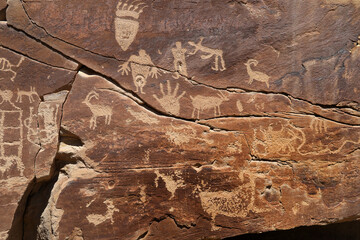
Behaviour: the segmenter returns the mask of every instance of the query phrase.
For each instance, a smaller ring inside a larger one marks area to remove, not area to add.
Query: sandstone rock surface
[[[0,239],[220,239],[237,235],[360,219],[360,4],[356,1],[335,0],[207,1],[155,1],[109,0],[101,3],[97,0],[79,1],[7,0],[6,21],[0,22],[0,176],[1,186]]]

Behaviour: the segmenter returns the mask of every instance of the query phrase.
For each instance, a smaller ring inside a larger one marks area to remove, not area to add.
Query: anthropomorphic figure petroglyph
[[[90,120],[90,127],[91,129],[95,129],[97,125],[96,121],[98,117],[100,117],[104,116],[105,118],[105,124],[108,125],[110,124],[112,115],[112,107],[100,104],[95,104],[90,101],[93,99],[99,100],[99,95],[95,90],[91,90],[88,94],[83,102],[83,103],[87,105],[92,113],[92,116]]]
[[[48,104],[44,103],[46,104],[41,104],[38,111],[38,115],[40,119],[42,119],[45,128],[40,130],[41,137],[41,141],[42,145],[48,144],[52,142],[58,135],[58,130],[57,126],[58,122],[58,111],[60,107],[60,104],[52,105]]]
[[[176,72],[177,70],[177,75],[174,77],[177,78],[179,77],[179,74],[186,76],[188,75],[187,71],[187,67],[185,54],[187,51],[186,49],[182,48],[182,46],[181,42],[176,42],[176,47],[174,48],[172,48],[172,52],[174,59],[174,67]]]
[[[17,74],[18,73],[14,71],[13,68],[18,68],[22,63],[22,62],[26,59],[22,56],[19,61],[17,65],[15,65],[11,64],[9,60],[5,58],[0,58],[0,71],[5,72],[10,72],[14,75],[10,78],[11,81],[15,81],[14,80]]]
[[[180,112],[180,104],[179,102],[181,98],[185,95],[186,91],[183,91],[178,97],[177,95],[179,87],[179,84],[177,83],[173,93],[171,87],[169,79],[167,82],[167,93],[165,94],[162,83],[161,85],[160,83],[160,90],[162,94],[162,98],[158,98],[158,96],[154,94],[153,96],[162,107],[165,110],[170,114],[174,115],[178,115]]]
[[[23,143],[23,132],[22,115],[23,111],[19,108],[14,105],[11,100],[13,96],[13,92],[9,90],[0,91],[1,102],[0,103],[0,172],[3,173],[10,169],[14,162],[19,170],[22,177],[25,167],[22,161]],[[9,132],[13,137],[9,139]],[[7,150],[11,149],[11,151]]]
[[[257,71],[252,70],[251,65],[256,66],[258,65],[258,61],[254,59],[250,59],[245,63],[247,70],[247,72],[249,76],[249,80],[248,83],[251,84],[255,80],[260,82],[264,82],[269,89],[269,81],[270,77],[264,73]]]
[[[116,9],[115,26],[115,37],[122,50],[125,51],[127,50],[134,40],[138,32],[139,28],[139,24],[138,19],[143,10],[147,6],[143,3],[138,1],[125,0],[127,1],[120,0],[118,4]]]
[[[29,117],[24,120],[24,125],[27,129],[27,135],[26,133],[27,139],[27,140],[35,145],[39,145],[40,143],[39,135],[38,122],[37,116],[34,112],[34,107],[30,107],[29,112]]]
[[[30,91],[25,91],[17,89],[17,97],[16,102],[22,103],[22,97],[24,96],[28,97],[30,103],[33,103],[35,101],[33,97],[34,94],[35,96],[39,97],[35,89],[35,87],[30,87]]]
[[[145,50],[140,50],[138,55],[131,55],[128,61],[119,66],[119,68],[118,72],[121,72],[122,75],[126,74],[127,76],[130,70],[132,73],[133,81],[136,87],[136,91],[134,92],[139,92],[140,90],[140,93],[145,94],[144,90],[143,92],[143,87],[146,85],[147,79],[150,76],[156,78],[160,75],[160,73],[159,69],[155,67],[150,57],[146,52]]]
[[[217,97],[211,96],[206,96],[198,95],[194,97],[190,95],[190,99],[192,100],[193,109],[192,116],[193,119],[195,117],[195,113],[197,110],[197,119],[199,119],[200,113],[200,112],[205,110],[214,109],[214,116],[220,116],[221,114],[220,106],[224,101],[228,101],[230,99],[226,96],[221,92],[219,92]]]
[[[91,214],[86,217],[88,221],[96,226],[108,220],[110,220],[111,224],[113,224],[114,223],[113,216],[115,212],[119,212],[119,209],[115,207],[113,201],[109,199],[108,199],[103,202],[106,204],[107,208],[107,210],[105,214],[104,215],[98,214]]]
[[[310,123],[310,128],[316,132],[319,133],[323,133],[327,131],[327,126],[325,121],[324,120],[320,120],[320,119],[313,118]]]
[[[191,41],[188,42],[188,44],[196,48],[191,52],[190,51],[189,55],[193,55],[200,51],[204,53],[205,54],[201,55],[201,59],[209,59],[213,57],[213,55],[215,59],[214,62],[214,66],[211,68],[215,71],[222,71],[226,70],[224,58],[223,60],[223,51],[219,49],[214,49],[207,47],[203,46],[202,43],[204,39],[202,36],[197,44]],[[220,67],[219,65],[220,62]]]

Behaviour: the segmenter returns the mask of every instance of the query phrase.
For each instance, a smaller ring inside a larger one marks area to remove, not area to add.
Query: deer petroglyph
[[[25,91],[17,89],[17,97],[16,102],[22,103],[22,97],[24,96],[28,97],[30,103],[33,103],[34,101],[33,95],[37,96],[39,99],[39,97],[35,89],[35,87],[30,87],[30,91]]]
[[[226,96],[221,92],[219,92],[217,97],[213,96],[206,96],[198,95],[194,97],[190,96],[191,101],[192,99],[193,110],[192,114],[192,118],[195,118],[195,114],[197,111],[197,118],[198,120],[200,116],[200,112],[205,110],[214,109],[214,116],[220,116],[221,112],[220,107],[223,102],[228,100],[230,99]]]

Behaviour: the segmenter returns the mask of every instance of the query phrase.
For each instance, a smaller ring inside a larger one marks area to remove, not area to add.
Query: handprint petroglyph
[[[165,94],[162,83],[161,85],[160,83],[160,90],[162,94],[162,98],[158,98],[158,96],[154,94],[153,96],[161,106],[164,110],[165,110],[170,114],[174,115],[178,115],[180,112],[180,105],[179,100],[185,95],[186,91],[183,91],[178,97],[177,95],[179,88],[179,84],[177,83],[173,93],[171,87],[170,82],[171,81],[167,80],[167,93]]]

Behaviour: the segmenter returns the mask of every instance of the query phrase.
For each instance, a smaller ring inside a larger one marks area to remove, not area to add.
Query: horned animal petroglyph
[[[105,124],[108,125],[110,124],[112,115],[112,109],[110,106],[106,106],[104,105],[91,103],[91,101],[93,98],[97,100],[99,100],[99,95],[95,90],[91,90],[93,91],[90,91],[83,102],[84,104],[88,106],[92,113],[92,116],[90,120],[90,127],[91,129],[95,129],[97,125],[96,120],[97,122],[97,117],[101,117],[104,116],[105,118]]]
[[[34,94],[35,96],[39,97],[35,89],[35,87],[30,87],[30,91],[25,91],[17,89],[17,97],[16,102],[22,103],[22,97],[24,96],[28,97],[30,103],[33,103],[35,101],[33,97]]]
[[[258,65],[258,61],[254,59],[250,59],[245,63],[247,70],[247,72],[249,76],[249,81],[247,82],[251,85],[254,80],[261,82],[264,82],[269,89],[269,81],[270,77],[266,74],[261,72],[252,70],[251,65],[256,66]]]
[[[228,100],[230,99],[221,92],[219,94],[218,92],[218,97],[210,96],[206,96],[198,95],[194,97],[190,95],[190,99],[192,100],[193,109],[192,116],[193,119],[195,117],[195,113],[197,110],[197,119],[199,119],[200,113],[200,112],[205,110],[214,109],[214,116],[220,116],[221,112],[220,107],[223,102]]]
[[[14,80],[17,75],[17,72],[14,71],[13,68],[18,68],[22,63],[22,62],[26,59],[22,56],[19,61],[17,65],[15,65],[11,64],[9,60],[5,58],[0,58],[0,71],[6,72],[10,72],[14,75],[10,78],[11,81],[15,81]]]

